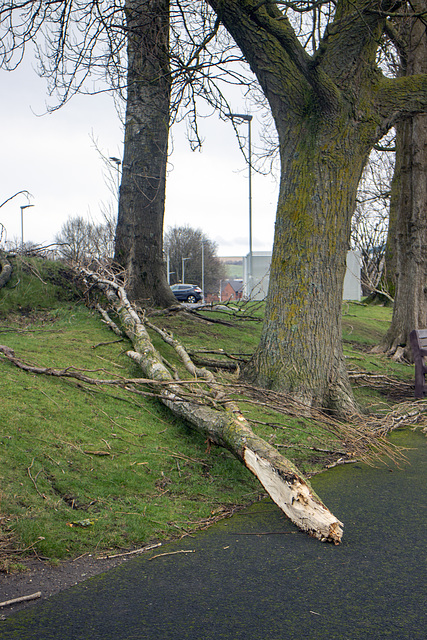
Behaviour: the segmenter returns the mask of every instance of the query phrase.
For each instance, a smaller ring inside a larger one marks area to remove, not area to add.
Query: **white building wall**
[[[248,276],[249,254],[243,258],[243,267],[244,295],[255,300],[261,300],[265,298],[268,292],[269,280],[269,272],[271,260],[272,252],[252,252],[252,277],[249,283]],[[361,295],[360,273],[361,269],[360,256],[357,252],[349,251],[347,254],[347,268],[344,281],[343,290],[343,300],[351,300],[360,301]]]
[[[362,296],[361,283],[361,257],[360,252],[349,251],[346,258],[347,264],[346,274],[345,275],[343,289],[343,300],[360,301]]]

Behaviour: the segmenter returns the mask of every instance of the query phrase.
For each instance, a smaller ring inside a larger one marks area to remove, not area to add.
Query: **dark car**
[[[192,303],[196,303],[202,299],[202,290],[198,286],[190,284],[176,284],[171,286],[171,290],[178,301]]]

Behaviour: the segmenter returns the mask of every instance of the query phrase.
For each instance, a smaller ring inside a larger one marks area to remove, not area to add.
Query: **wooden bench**
[[[423,329],[419,330],[413,330],[410,334],[410,340],[415,366],[415,398],[423,398],[427,392],[425,384],[425,376],[427,373],[427,368],[424,362],[424,357],[427,356],[427,329]]]

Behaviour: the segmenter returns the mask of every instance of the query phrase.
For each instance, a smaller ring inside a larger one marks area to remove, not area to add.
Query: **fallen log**
[[[96,284],[103,292],[119,317],[124,331],[133,344],[134,350],[126,352],[128,356],[138,363],[147,378],[170,383],[159,388],[159,398],[174,414],[184,419],[197,430],[203,433],[213,442],[228,449],[256,476],[274,501],[282,510],[299,528],[322,541],[327,541],[338,544],[342,536],[342,524],[327,508],[292,462],[285,458],[274,448],[254,433],[234,402],[224,400],[224,395],[210,373],[203,374],[203,378],[208,383],[211,393],[211,405],[203,405],[199,402],[183,399],[180,386],[176,383],[151,341],[143,322],[128,299],[124,288],[116,283],[102,278],[94,273],[82,270],[82,274],[92,286]],[[199,376],[201,371],[194,367],[193,376]],[[220,400],[218,407],[212,408],[215,399]],[[187,361],[186,366],[191,369],[192,364]],[[182,354],[184,361],[188,354]]]

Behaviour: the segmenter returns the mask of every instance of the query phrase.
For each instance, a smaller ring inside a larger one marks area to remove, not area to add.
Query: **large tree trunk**
[[[394,300],[396,293],[396,275],[397,271],[396,260],[396,236],[397,214],[399,207],[399,203],[401,196],[401,175],[403,156],[401,146],[403,142],[403,135],[402,128],[405,122],[397,122],[395,129],[395,160],[393,176],[391,181],[390,190],[390,203],[388,225],[387,239],[385,253],[385,265],[383,278],[384,282],[384,288]]]
[[[167,306],[174,303],[174,298],[167,283],[166,270],[163,252],[163,227],[169,127],[169,111],[171,84],[169,64],[169,0],[127,0],[126,7],[128,33],[128,77],[124,156],[119,203],[119,212],[116,236],[115,259],[128,270],[128,292],[132,299],[142,301],[144,305]]]
[[[345,98],[342,87],[349,84],[348,75],[355,51],[349,59],[347,37],[336,37],[333,49],[326,55],[340,59],[330,76],[310,64],[309,57],[299,44],[282,14],[274,8],[246,11],[234,0],[225,6],[221,3],[211,2],[246,56],[262,87],[271,107],[279,138],[281,157],[281,180],[267,305],[261,340],[253,359],[243,372],[250,380],[262,386],[289,393],[307,405],[326,407],[342,414],[351,413],[356,409],[344,362],[341,333],[341,306],[343,282],[357,187],[370,150],[379,133],[378,124],[359,122],[349,104],[357,102],[359,90],[355,85]],[[370,19],[352,35],[356,49],[364,50],[367,29],[379,33],[380,26]],[[367,72],[360,66],[360,79]]]
[[[350,222],[354,209],[357,185],[371,148],[402,115],[426,110],[427,77],[390,79],[384,77],[375,65],[376,53],[384,31],[386,13],[397,8],[391,1],[337,0],[335,13],[316,52],[311,57],[303,48],[279,3],[254,0],[208,0],[241,49],[255,74],[270,105],[278,133],[281,153],[281,183],[266,315],[260,344],[246,374],[261,385],[289,392],[309,405],[323,406],[341,413],[354,412],[355,405],[345,371],[341,339],[341,304],[346,252],[349,244]]]
[[[297,399],[310,406],[324,406],[342,413],[355,410],[342,353],[341,324],[341,309],[342,291],[349,240],[351,213],[354,208],[356,190],[368,151],[349,131],[347,136],[333,127],[321,125],[320,115],[317,131],[308,140],[305,131],[309,123],[302,121],[291,130],[278,127],[282,153],[282,178],[276,219],[275,240],[270,275],[270,285],[261,340],[251,363],[244,372],[256,383],[264,387],[291,392]],[[334,148],[337,134],[341,139],[341,149]]]
[[[394,355],[400,345],[399,354],[411,359],[409,336],[412,329],[427,328],[427,115],[417,115],[398,124],[397,129],[396,160],[396,172],[393,185],[393,198],[391,212],[390,243],[395,252],[394,261],[396,272],[396,290],[391,327],[386,335],[381,348]],[[424,26],[413,19],[408,26],[407,57],[404,72],[408,76],[418,73],[427,73],[427,39]],[[423,9],[427,9],[427,2],[423,1]]]

